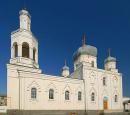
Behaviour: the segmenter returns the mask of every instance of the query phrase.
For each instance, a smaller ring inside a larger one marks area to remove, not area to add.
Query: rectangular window
[[[49,99],[54,99],[54,91],[55,90],[51,89],[49,91]]]
[[[81,101],[82,97],[82,94],[79,90],[78,95],[78,101]]]
[[[103,77],[103,86],[106,86],[106,77]]]
[[[118,98],[116,94],[115,97],[115,102],[118,102]]]
[[[92,67],[94,67],[94,61],[92,61],[91,64]]]
[[[65,100],[69,100],[69,91],[66,91],[65,94]]]
[[[95,93],[93,91],[91,95],[91,100],[92,102],[95,101]]]
[[[36,88],[32,88],[31,91],[31,97],[32,99],[36,99],[37,95],[37,89]]]

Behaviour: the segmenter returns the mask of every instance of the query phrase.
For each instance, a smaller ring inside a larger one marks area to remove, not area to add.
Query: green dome
[[[75,52],[73,58],[74,56],[74,60],[75,60],[81,55],[90,55],[96,57],[97,55],[97,48],[96,47],[84,44],[83,46],[82,46]]]
[[[62,71],[65,70],[69,70],[69,66],[68,68],[67,64],[65,59],[64,65],[62,69]]]
[[[105,60],[104,62],[106,63],[109,62],[116,62],[116,58],[110,56],[106,59]]]

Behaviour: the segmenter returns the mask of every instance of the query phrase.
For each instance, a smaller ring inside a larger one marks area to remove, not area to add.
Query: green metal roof
[[[69,70],[69,67],[65,65],[66,66],[63,66],[62,70]]]
[[[80,55],[90,55],[96,57],[97,55],[97,48],[96,47],[84,44],[84,45],[79,48],[74,54],[73,56],[75,61]]]
[[[116,62],[116,58],[110,56],[106,59],[105,60],[104,62],[106,63],[109,62]]]

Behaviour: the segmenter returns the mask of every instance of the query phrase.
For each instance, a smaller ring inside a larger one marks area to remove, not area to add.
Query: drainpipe
[[[84,115],[87,115],[86,106],[86,89],[85,85],[86,87],[85,83],[85,79],[83,79],[84,87],[84,101],[85,107],[85,111]]]
[[[17,70],[18,74],[19,84],[19,112],[21,108],[20,107],[20,96],[21,98],[20,93],[20,83],[21,79],[20,81],[20,75],[19,70]]]

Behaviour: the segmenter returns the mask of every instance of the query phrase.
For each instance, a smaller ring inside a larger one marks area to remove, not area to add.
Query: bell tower
[[[11,56],[10,63],[12,64],[24,66],[28,67],[39,68],[38,61],[38,41],[36,37],[35,37],[31,31],[31,17],[28,11],[24,9],[22,9],[19,13],[20,24],[19,29],[18,29],[15,31],[11,33]]]
[[[7,96],[9,99],[9,101],[7,101],[7,107],[9,111],[14,110],[23,110],[24,107],[22,105],[24,102],[25,101],[23,97],[24,97],[23,94],[25,93],[24,88],[25,82],[24,80],[30,76],[35,78],[36,76],[36,74],[41,74],[42,72],[43,71],[39,68],[38,59],[38,41],[37,39],[31,31],[31,17],[28,11],[24,9],[25,10],[21,10],[19,14],[20,14],[20,24],[19,28],[11,33],[11,48],[10,46],[11,52],[11,56],[10,61],[7,65]],[[12,86],[15,89],[13,90],[12,91]]]

